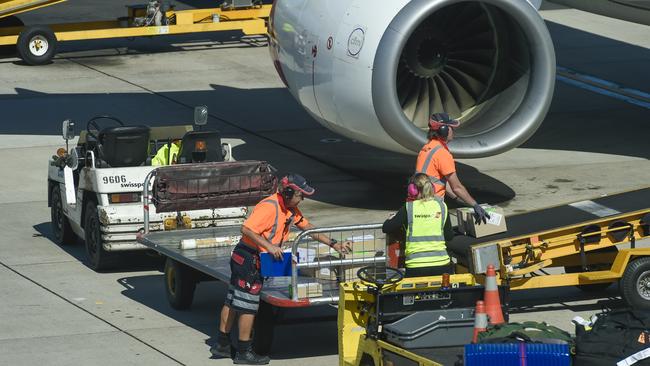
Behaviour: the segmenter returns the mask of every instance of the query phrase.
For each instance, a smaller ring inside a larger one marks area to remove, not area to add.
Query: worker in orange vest
[[[239,314],[238,326],[239,336],[237,351],[233,360],[235,364],[269,364],[269,357],[256,354],[252,348],[251,332],[258,309],[263,281],[260,271],[260,252],[267,252],[277,259],[282,259],[283,253],[281,245],[288,240],[291,224],[302,230],[308,230],[314,228],[298,208],[305,196],[312,195],[315,191],[301,175],[289,174],[280,180],[279,191],[259,202],[241,228],[242,238],[233,250],[230,261],[231,275],[229,288],[221,314],[217,344],[210,349],[214,356],[231,357],[231,344],[229,334],[235,320],[235,316]],[[346,254],[351,248],[351,241],[339,242],[322,233],[315,233],[310,236],[315,240],[328,245],[339,253]]]
[[[459,126],[459,121],[453,119],[446,113],[436,113],[431,115],[429,122],[429,129],[427,137],[430,141],[423,146],[417,157],[416,166],[416,173],[423,173],[429,176],[434,187],[435,193],[439,197],[444,198],[448,187],[450,188],[450,198],[460,200],[467,205],[473,207],[477,223],[486,222],[489,216],[485,211],[469,193],[459,179],[456,171],[454,158],[448,148],[447,143],[453,140],[454,134],[454,129]]]

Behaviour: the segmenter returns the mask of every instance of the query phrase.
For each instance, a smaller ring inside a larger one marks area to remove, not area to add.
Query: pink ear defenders
[[[410,183],[407,188],[407,192],[410,197],[417,197],[417,196],[419,193],[419,191],[417,187],[414,183]]]

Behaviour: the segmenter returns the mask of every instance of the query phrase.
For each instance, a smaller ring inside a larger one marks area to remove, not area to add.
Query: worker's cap
[[[315,191],[314,187],[309,186],[305,178],[298,174],[293,173],[289,173],[288,175],[282,178],[281,183],[282,189],[289,188],[293,189],[295,191],[299,191],[306,195],[312,195]]]
[[[432,130],[438,130],[441,126],[446,125],[450,127],[455,128],[460,125],[459,121],[451,118],[447,113],[435,113],[430,116],[429,123],[429,128]]]

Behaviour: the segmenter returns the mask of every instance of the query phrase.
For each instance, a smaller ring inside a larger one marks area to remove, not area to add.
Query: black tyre
[[[266,355],[270,354],[273,341],[275,321],[277,312],[274,306],[262,301],[261,300],[255,320],[253,334],[253,346],[255,352],[261,355]]]
[[[72,230],[68,219],[63,212],[63,204],[59,185],[55,184],[52,188],[51,197],[51,224],[55,242],[61,245],[68,245],[75,244],[77,238]]]
[[[172,308],[179,310],[185,310],[190,308],[193,301],[193,298],[197,282],[197,276],[194,270],[170,258],[167,258],[164,271],[165,277],[165,288],[168,301]]]
[[[16,16],[10,16],[8,17],[0,18],[0,28],[13,27],[21,27],[25,24]],[[16,45],[6,45],[4,46],[0,46],[0,57],[9,57],[17,55],[17,50]]]
[[[28,26],[23,29],[18,38],[17,47],[20,58],[26,63],[30,65],[41,65],[50,63],[56,52],[57,44],[57,40],[55,34],[49,27],[40,25]]]
[[[622,296],[628,305],[634,308],[644,310],[650,310],[650,257],[641,257],[630,262],[627,267],[621,279],[620,287]]]
[[[112,267],[116,264],[117,254],[107,252],[103,247],[103,242],[101,229],[101,225],[99,219],[95,202],[91,200],[86,203],[84,220],[85,246],[89,266],[96,271],[105,270]]]

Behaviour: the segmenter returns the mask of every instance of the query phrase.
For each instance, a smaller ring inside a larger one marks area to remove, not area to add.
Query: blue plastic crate
[[[464,351],[464,365],[469,366],[570,366],[570,357],[568,345],[529,343],[512,343],[510,344],[474,344],[466,345]]]
[[[265,252],[260,253],[261,269],[261,276],[266,277],[291,276],[291,268],[292,264],[291,259],[291,253],[284,251],[282,260],[276,260],[273,256]]]

